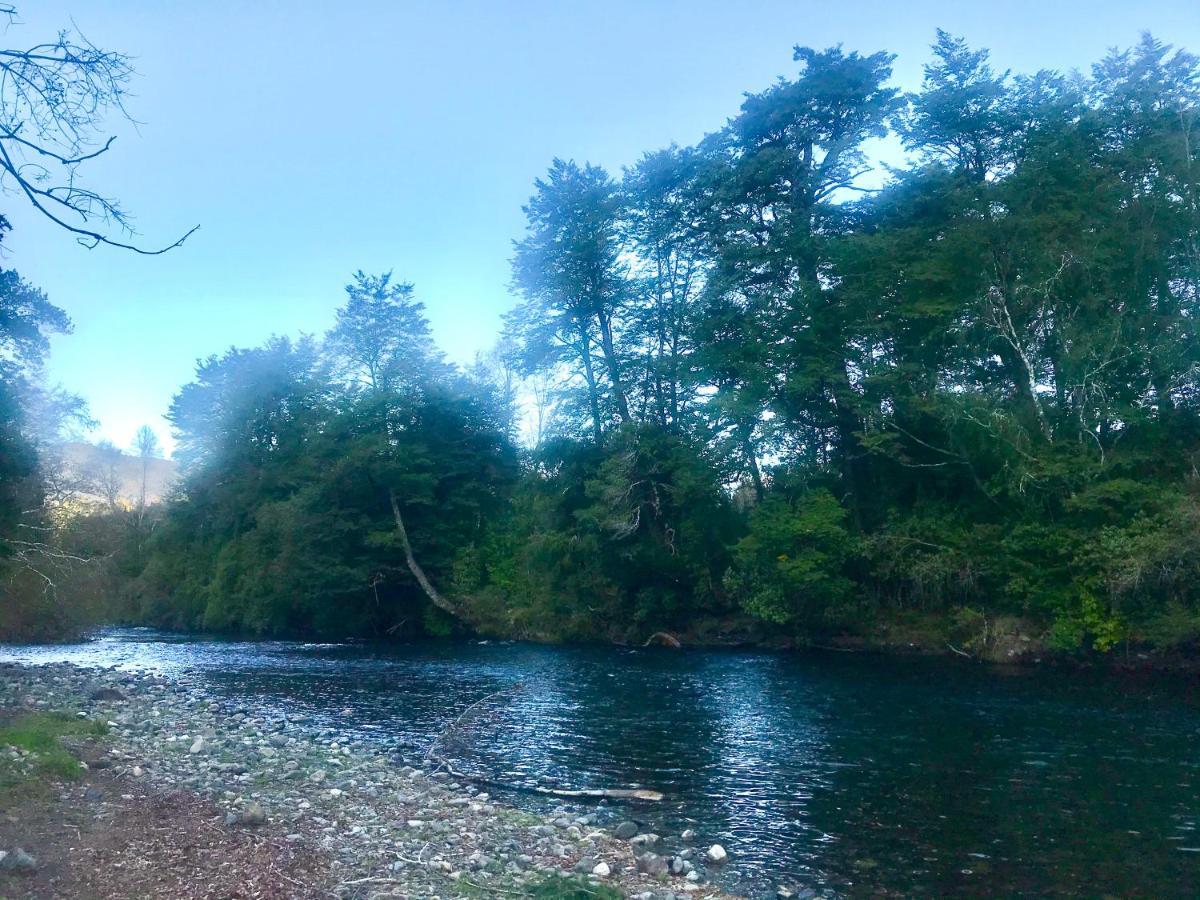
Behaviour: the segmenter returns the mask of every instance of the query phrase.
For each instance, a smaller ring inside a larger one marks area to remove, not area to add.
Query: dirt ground
[[[244,898],[329,898],[327,865],[319,854],[272,831],[269,826],[257,829],[225,825],[221,811],[212,803],[186,792],[160,793],[151,787],[115,777],[105,770],[91,770],[79,780],[66,783],[38,782],[21,795],[6,794],[0,814],[0,849],[22,848],[37,859],[37,870],[31,874],[0,873],[0,900],[55,898],[83,900],[240,900]],[[79,754],[86,760],[93,757],[85,746]]]

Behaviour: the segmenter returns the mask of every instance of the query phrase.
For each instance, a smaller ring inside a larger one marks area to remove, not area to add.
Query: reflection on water
[[[0,649],[0,659],[68,662],[191,677],[217,696],[314,720],[415,758],[468,704],[520,682],[524,688],[499,699],[448,749],[464,767],[511,781],[594,787],[640,784],[669,792],[669,803],[632,813],[669,835],[694,826],[705,842],[722,842],[735,858],[726,876],[749,893],[766,893],[782,882],[850,894],[955,895],[1195,896],[1200,866],[1200,711],[1193,678],[1117,678],[1041,671],[1012,676],[952,662],[856,656],[543,647],[517,644],[380,646],[195,640],[125,629],[76,646]]]

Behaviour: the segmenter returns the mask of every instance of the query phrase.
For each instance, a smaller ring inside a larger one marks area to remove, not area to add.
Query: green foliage
[[[854,586],[845,573],[846,565],[854,553],[855,540],[846,527],[847,512],[827,490],[806,491],[794,500],[774,494],[751,512],[747,534],[737,544],[734,551],[735,564],[728,579],[732,591],[740,597],[747,611],[771,623],[782,625],[797,622],[807,624],[821,621],[828,609],[843,602],[852,595]]]

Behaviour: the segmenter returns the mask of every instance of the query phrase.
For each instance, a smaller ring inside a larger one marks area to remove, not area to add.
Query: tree
[[[629,340],[642,360],[640,418],[680,428],[691,411],[698,385],[694,370],[694,324],[709,267],[701,226],[702,206],[699,183],[700,156],[692,149],[671,148],[644,156],[638,164],[625,172],[622,184],[625,200],[624,228],[633,260],[636,304]]]
[[[152,460],[161,456],[161,451],[159,441],[153,430],[147,425],[143,425],[136,432],[134,442],[134,450],[139,461],[139,490],[136,508],[137,522],[139,529],[144,526],[149,500],[148,492],[149,484],[149,476]]]
[[[370,277],[360,270],[355,273],[353,282],[346,286],[347,304],[337,312],[337,323],[326,338],[326,347],[341,372],[352,381],[375,392],[401,392],[414,389],[426,381],[442,377],[449,371],[433,343],[423,304],[413,298],[413,284],[406,282],[393,282],[391,272]]]
[[[117,513],[121,507],[123,481],[121,471],[121,466],[125,455],[110,441],[99,441],[96,446],[92,462],[84,473],[91,491],[101,497],[108,512]]]
[[[593,438],[598,442],[609,417],[603,409],[608,406],[619,423],[631,420],[622,361],[617,344],[620,317],[627,297],[617,223],[620,204],[619,192],[603,168],[555,159],[545,180],[536,181],[536,192],[524,208],[528,221],[528,235],[517,243],[513,263],[513,284],[525,302],[510,318],[511,332],[522,348],[524,363],[530,373],[566,365],[572,376],[583,380]]]
[[[733,428],[748,442],[768,409],[753,410],[753,402],[761,399],[792,433],[789,438],[821,453],[830,433],[849,504],[858,527],[865,527],[869,477],[859,438],[864,426],[857,374],[863,366],[854,314],[842,305],[828,249],[853,223],[840,198],[859,189],[858,180],[870,170],[862,146],[867,139],[882,136],[899,103],[898,90],[887,86],[893,57],[884,53],[862,56],[835,48],[823,51],[797,46],[793,57],[804,65],[799,78],[748,96],[738,116],[721,132],[707,140],[703,151],[710,157],[711,205],[706,222],[717,260],[708,285],[710,336],[719,340],[711,350],[723,375],[715,386],[727,395],[722,405],[738,414]],[[759,453],[750,446],[747,463]]]
[[[134,235],[130,219],[118,202],[80,184],[78,174],[82,165],[108,152],[116,136],[102,137],[102,127],[111,111],[129,119],[123,103],[133,71],[128,55],[98,48],[80,34],[63,29],[55,38],[24,49],[0,49],[0,174],[6,190],[25,198],[39,213],[77,237],[80,243],[90,248],[104,244],[154,256],[179,246],[195,231],[195,227],[169,245],[152,251],[113,237],[109,225],[125,235]],[[16,8],[8,5],[0,6],[0,16],[16,22]],[[7,221],[0,218],[0,227],[7,227]]]

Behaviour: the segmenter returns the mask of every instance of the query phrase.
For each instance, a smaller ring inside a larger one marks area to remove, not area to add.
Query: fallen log
[[[457,770],[444,758],[436,756],[430,758],[449,774],[458,779],[499,789],[572,799],[590,800],[615,799],[632,800],[644,802],[661,802],[666,797],[662,792],[639,788],[586,789],[568,789],[506,782],[485,776],[474,775]]]
[[[432,741],[423,758],[427,762],[433,761],[441,769],[458,779],[506,790],[572,799],[592,800],[617,799],[651,802],[661,802],[665,796],[659,791],[640,788],[621,788],[599,789],[594,788],[570,789],[510,783],[487,777],[469,774],[456,769],[438,750],[442,744],[460,730],[466,720],[497,698],[517,692],[525,687],[519,682],[499,691],[486,695],[470,704]]]

